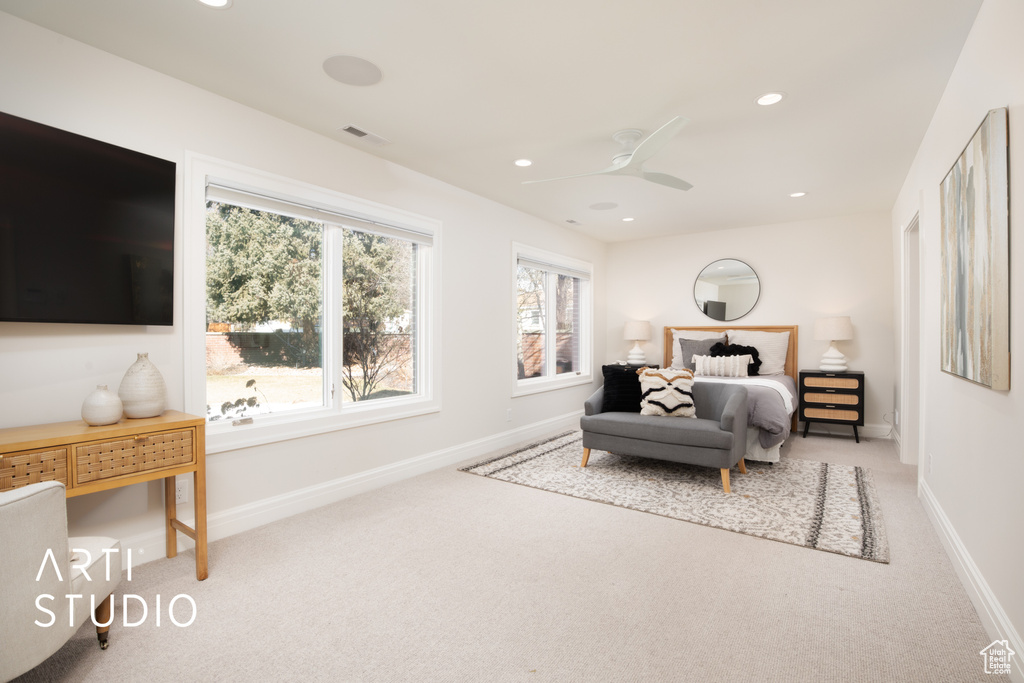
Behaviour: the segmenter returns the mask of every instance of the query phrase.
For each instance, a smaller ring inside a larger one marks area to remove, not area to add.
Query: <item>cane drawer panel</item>
[[[66,446],[49,449],[0,454],[0,490],[6,491],[30,484],[48,481],[57,481],[68,486],[67,459],[68,452]]]
[[[79,484],[187,464],[195,462],[194,429],[178,431],[162,432],[114,440],[80,444],[75,447],[75,463],[76,483]]]
[[[844,405],[858,405],[860,401],[860,397],[855,394],[814,393],[809,392],[804,394],[804,400],[808,403],[843,404]]]
[[[806,408],[803,412],[804,416],[808,419],[838,421],[845,421],[855,423],[860,421],[861,415],[858,411],[822,408]]]
[[[804,386],[818,388],[859,389],[861,381],[857,378],[821,377],[809,376],[803,378]]]

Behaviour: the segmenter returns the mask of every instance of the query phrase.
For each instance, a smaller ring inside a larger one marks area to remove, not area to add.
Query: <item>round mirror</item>
[[[733,259],[721,259],[710,264],[699,274],[694,287],[694,297],[697,307],[706,315],[718,321],[731,321],[742,317],[751,311],[759,298],[760,290],[759,280],[753,269],[744,262]]]

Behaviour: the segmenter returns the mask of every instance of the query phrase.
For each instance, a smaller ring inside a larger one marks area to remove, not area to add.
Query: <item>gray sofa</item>
[[[724,493],[730,493],[729,470],[737,464],[741,473],[746,474],[744,459],[747,439],[747,389],[740,385],[726,383],[696,382],[692,391],[697,418],[654,416],[625,412],[602,412],[604,388],[598,389],[585,403],[585,414],[581,419],[584,453],[581,467],[587,467],[591,448],[622,455],[640,456],[694,465],[720,468]]]

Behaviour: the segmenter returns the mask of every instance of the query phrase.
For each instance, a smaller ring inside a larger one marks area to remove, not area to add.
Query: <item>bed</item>
[[[663,367],[682,367],[683,347],[689,351],[698,348],[717,337],[726,336],[730,344],[737,343],[743,346],[752,346],[764,351],[761,360],[769,364],[762,369],[771,373],[752,377],[714,377],[697,375],[695,381],[742,383],[748,390],[748,440],[745,459],[776,463],[781,458],[781,446],[797,426],[798,326],[789,326],[665,326],[664,331],[664,352]],[[685,346],[679,343],[680,338],[693,342]],[[729,339],[728,330],[736,333]]]

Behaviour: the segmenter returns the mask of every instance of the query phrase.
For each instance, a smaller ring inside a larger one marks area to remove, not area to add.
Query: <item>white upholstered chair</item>
[[[106,650],[107,634],[113,615],[111,594],[121,580],[120,541],[104,537],[67,537],[65,486],[56,482],[43,482],[0,493],[0,646],[0,681],[7,681],[35,667],[63,646],[93,613],[91,606],[96,605],[95,622],[108,625],[96,627],[100,646]],[[107,556],[111,559],[109,577],[107,571]],[[71,603],[67,595],[80,595]],[[71,549],[79,549],[72,557]]]

